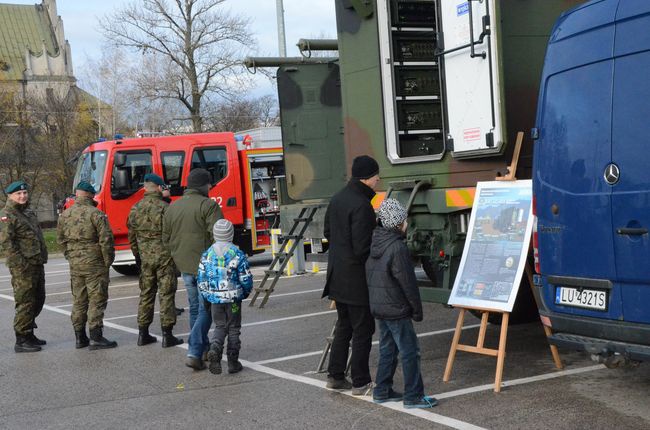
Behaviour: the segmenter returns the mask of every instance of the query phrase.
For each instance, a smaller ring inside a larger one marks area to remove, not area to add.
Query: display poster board
[[[532,180],[527,180],[502,182],[478,182],[466,240],[459,268],[448,303],[450,305],[507,312],[511,312],[516,298],[520,282],[524,273],[532,227]]]

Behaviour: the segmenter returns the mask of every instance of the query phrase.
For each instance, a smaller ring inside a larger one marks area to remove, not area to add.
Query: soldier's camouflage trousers
[[[95,272],[83,272],[71,271],[71,283],[73,299],[74,300],[71,317],[72,323],[75,331],[79,331],[84,330],[87,321],[90,330],[103,327],[103,322],[104,312],[107,306],[108,294],[109,274],[107,269],[99,269]]]
[[[35,320],[40,313],[43,307],[45,299],[45,290],[44,265],[32,265],[30,264],[25,267],[17,268],[13,267],[9,267],[15,302],[15,308],[14,329],[17,335],[26,335],[32,332]]]
[[[138,311],[138,327],[147,327],[153,322],[154,308],[156,293],[158,291],[160,306],[160,317],[161,327],[173,327],[176,323],[175,300],[175,295],[177,287],[177,281],[174,264],[169,264],[161,265],[142,260],[141,271],[139,280],[140,290],[140,299]]]

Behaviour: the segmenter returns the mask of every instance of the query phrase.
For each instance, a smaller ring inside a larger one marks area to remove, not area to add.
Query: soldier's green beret
[[[158,175],[151,173],[149,173],[144,176],[144,182],[151,182],[157,185],[162,186],[164,185],[164,182],[162,178]]]
[[[21,180],[10,183],[3,191],[7,194],[11,194],[15,192],[24,190],[28,190],[28,186],[26,182],[25,182]]]
[[[75,189],[80,190],[94,194],[96,193],[96,192],[93,186],[89,183],[85,181],[80,181],[82,182],[79,182]]]

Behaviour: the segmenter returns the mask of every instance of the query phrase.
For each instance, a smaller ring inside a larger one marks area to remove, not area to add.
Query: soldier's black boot
[[[48,343],[44,340],[37,338],[33,332],[32,332],[27,335],[27,336],[31,342],[37,345],[42,346],[47,344]]]
[[[238,361],[239,353],[237,352],[228,352],[227,355],[228,368],[228,372],[229,374],[236,373],[240,372],[243,368],[242,364]]]
[[[14,349],[16,353],[36,352],[41,351],[42,347],[32,342],[29,337],[24,335],[20,335],[16,333],[16,343]]]
[[[89,350],[95,350],[113,348],[117,347],[117,342],[113,341],[110,341],[103,337],[102,328],[96,328],[90,330],[90,339]]]
[[[76,340],[75,347],[77,349],[86,348],[89,344],[89,340],[84,327],[84,329],[75,331]]]
[[[172,347],[183,343],[183,340],[174,336],[172,333],[172,327],[162,327],[162,334],[163,338],[162,343],[162,347],[165,348]]]
[[[148,327],[146,326],[142,326],[144,327],[139,327],[139,335],[138,340],[137,342],[138,346],[142,346],[153,343],[157,342],[157,338],[149,334]]]
[[[209,363],[209,367],[208,365],[209,371],[213,374],[222,374],[222,368],[221,364],[223,348],[219,348],[216,344],[211,344],[209,352],[208,350],[207,356]]]

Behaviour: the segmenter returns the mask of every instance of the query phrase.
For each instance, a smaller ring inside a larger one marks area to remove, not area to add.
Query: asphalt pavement
[[[37,335],[49,342],[40,353],[14,354],[13,295],[7,268],[0,262],[0,428],[5,429],[133,429],[183,428],[187,427],[261,429],[430,429],[434,428],[547,429],[650,429],[648,397],[650,390],[650,365],[612,370],[592,362],[585,354],[560,349],[565,369],[556,370],[539,322],[509,327],[502,393],[494,393],[495,358],[458,352],[450,383],[441,382],[458,312],[437,304],[424,304],[425,321],[414,324],[420,338],[422,372],[427,393],[438,398],[441,404],[430,410],[405,410],[399,402],[374,404],[371,397],[354,397],[348,392],[335,392],[325,388],[326,374],[315,372],[323,349],[336,318],[327,301],[320,298],[325,278],[325,271],[281,279],[265,308],[243,306],[242,359],[245,369],[239,374],[212,375],[207,371],[196,372],[184,366],[187,345],[162,350],[160,343],[137,347],[138,278],[123,276],[112,271],[108,306],[105,317],[105,336],[118,342],[117,349],[98,351],[76,350],[70,315],[72,301],[66,260],[54,257],[46,266],[47,303],[38,320]],[[466,343],[476,342],[479,320],[467,316],[462,341]],[[264,255],[253,257],[253,272],[258,283],[271,259]],[[174,332],[186,339],[189,328],[187,311],[180,316]],[[485,344],[495,347],[498,341],[499,327],[489,326]],[[176,303],[187,308],[186,293],[180,280]],[[151,328],[152,334],[161,335],[157,313]],[[401,370],[397,369],[394,388],[402,390]],[[371,352],[371,371],[376,370],[377,346]]]

